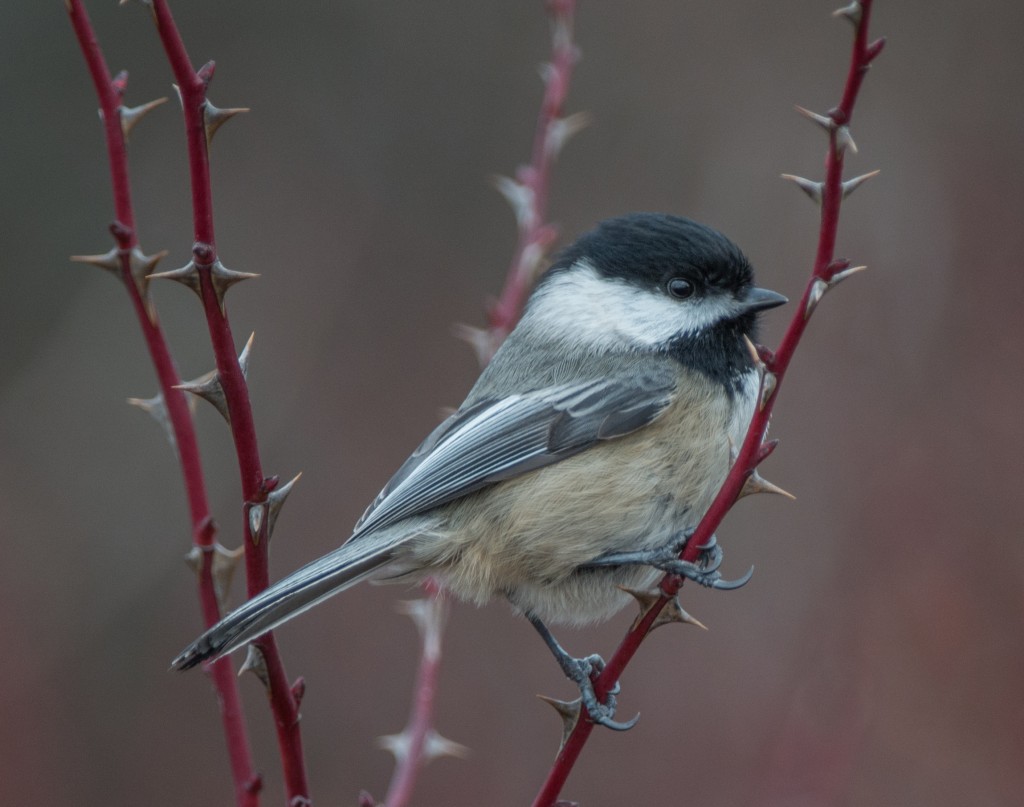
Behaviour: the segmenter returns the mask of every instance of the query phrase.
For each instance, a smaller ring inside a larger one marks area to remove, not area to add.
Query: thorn
[[[296,708],[300,706],[306,690],[305,678],[300,675],[293,684],[290,691],[295,702]]]
[[[855,177],[842,183],[842,195],[844,199],[866,181],[879,175],[881,169],[877,169],[868,173]]]
[[[679,603],[678,596],[674,596],[668,602],[651,624],[649,631],[652,631],[660,626],[673,623],[688,624],[694,625],[704,630],[708,630],[706,626],[683,609]]]
[[[859,0],[854,0],[848,6],[835,10],[832,14],[833,17],[845,17],[853,24],[855,28],[859,26],[862,18],[862,8]]]
[[[203,108],[204,124],[208,149],[215,134],[222,125],[239,113],[249,112],[250,108],[219,108],[214,105],[207,99]]]
[[[591,116],[584,111],[551,121],[544,144],[546,153],[553,158],[559,154],[567,142],[577,133],[588,126],[591,121]]]
[[[639,606],[640,612],[634,620],[630,628],[630,631],[634,630],[648,613],[664,596],[660,588],[639,589],[619,585],[618,588],[624,592],[632,596],[637,602]]]
[[[766,368],[764,361],[762,359],[757,347],[745,333],[743,336],[744,342],[755,368],[759,373],[763,373]]]
[[[251,332],[250,336],[238,357],[238,363],[243,376],[248,381],[248,372],[254,339],[255,333]]]
[[[742,488],[737,497],[737,500],[746,496],[760,494],[764,493],[781,495],[791,500],[796,500],[795,496],[776,485],[763,478],[755,469],[746,479]]]
[[[412,619],[420,633],[423,645],[423,656],[431,661],[439,658],[441,654],[441,641],[446,614],[445,599],[440,596],[434,596],[408,601],[402,601],[396,604],[396,609]]]
[[[440,757],[448,756],[458,758],[465,758],[470,754],[470,748],[448,739],[439,734],[436,730],[430,729],[425,739],[424,750],[424,763]]]
[[[570,701],[563,701],[543,695],[537,695],[539,699],[548,704],[557,712],[562,721],[563,727],[563,731],[560,745],[564,745],[574,729],[579,720],[581,712],[582,702],[580,698]]]
[[[823,183],[810,180],[796,175],[786,174],[780,174],[781,178],[792,182],[798,186],[803,192],[817,204],[820,205],[822,200],[823,187]]]
[[[244,545],[232,550],[227,549],[219,543],[215,542],[212,547],[211,576],[213,581],[215,595],[222,612],[226,610],[226,605],[232,581],[240,560],[244,557]]]
[[[269,676],[264,656],[261,650],[253,644],[247,645],[247,655],[237,674],[239,678],[246,672],[251,672],[255,674],[269,691],[270,687]]]
[[[230,423],[230,418],[225,395],[217,371],[213,370],[190,381],[179,383],[173,388],[182,390],[205,400],[212,404],[223,417]]]
[[[200,574],[202,567],[203,549],[197,545],[193,545],[184,557],[185,563],[197,576]]]
[[[835,134],[836,151],[841,154],[848,148],[854,155],[859,151],[853,139],[848,125],[844,125],[836,127]]]
[[[809,293],[804,313],[805,321],[809,318],[829,287],[827,282],[817,277],[813,282]]]
[[[830,133],[836,128],[836,124],[831,117],[813,112],[796,104],[795,108],[800,114],[822,127],[825,131]]]
[[[135,107],[126,107],[122,105],[118,108],[121,124],[123,136],[127,140],[136,124],[151,111],[169,100],[165,96],[146,103]]]
[[[535,223],[535,194],[533,188],[522,182],[505,176],[497,175],[492,178],[492,183],[508,202],[512,208],[516,219],[518,228],[522,231],[530,229]]]
[[[263,503],[250,503],[248,514],[248,522],[251,538],[254,545],[258,545],[261,538],[261,529],[263,525],[265,512],[267,508]]]
[[[861,272],[867,269],[866,264],[845,269],[834,274],[828,282],[829,289],[834,287],[844,280],[853,275]]]
[[[184,104],[182,93],[179,85],[171,83],[174,90],[179,101],[179,105],[183,110]]]
[[[777,376],[772,372],[766,370],[762,377],[761,390],[760,395],[759,410],[763,411],[768,401],[775,391],[777,384]]]
[[[173,388],[182,390],[205,400],[212,404],[228,423],[230,423],[229,411],[225,394],[219,378],[218,370],[212,370],[190,381],[182,382]],[[238,358],[239,364],[243,377],[247,379],[248,368],[254,337],[254,332],[250,337]]]
[[[268,524],[267,529],[268,541],[272,538],[277,519],[284,504],[295,484],[301,477],[302,474],[301,472],[284,485],[276,488],[267,495],[268,515]]]
[[[116,277],[121,278],[121,268],[120,251],[117,247],[113,247],[107,253],[95,255],[73,255],[69,258],[72,262],[88,264],[99,268],[114,274]]]
[[[147,399],[133,398],[128,398],[126,403],[141,409],[152,417],[162,428],[172,448],[176,448],[176,438],[163,395],[159,392],[155,397]],[[194,409],[194,399],[190,397],[189,402],[190,410]]]
[[[362,790],[359,794],[357,803],[357,807],[381,807],[372,795],[367,790]]]
[[[186,265],[178,269],[149,275],[148,280],[164,279],[176,281],[188,287],[201,297],[201,288],[200,279],[197,266],[191,259]]]
[[[448,756],[463,758],[469,755],[469,748],[443,737],[433,728],[427,730],[422,749],[422,763],[425,764],[439,757]],[[378,746],[391,752],[397,761],[401,763],[408,757],[411,745],[408,729],[400,734],[383,736],[378,739]]]
[[[137,245],[129,252],[129,269],[138,294],[145,308],[151,324],[156,324],[156,311],[149,293],[149,282],[155,268],[160,261],[170,253],[166,249],[149,256],[145,255]]]
[[[236,283],[260,276],[254,273],[234,271],[226,268],[218,258],[210,267],[211,282],[216,295],[222,313],[224,313],[224,298],[226,291]]]

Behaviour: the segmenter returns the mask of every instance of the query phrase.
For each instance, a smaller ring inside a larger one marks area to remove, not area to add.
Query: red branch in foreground
[[[197,442],[185,393],[177,388],[180,380],[148,292],[148,276],[164,253],[146,257],[138,246],[130,188],[126,144],[127,133],[143,115],[166,99],[128,109],[121,104],[127,83],[127,73],[111,76],[82,0],[66,0],[67,10],[98,96],[104,128],[116,217],[110,228],[117,245],[107,255],[77,256],[75,260],[95,264],[119,276],[128,292],[158,378],[161,394],[152,401],[136,401],[167,426],[178,454],[188,502],[198,586],[204,624],[208,627],[219,621],[221,613],[214,576],[214,558],[223,548],[216,543],[216,530],[211,517]],[[218,698],[231,766],[236,804],[242,807],[258,807],[261,778],[254,772],[246,726],[235,676],[230,661],[225,659],[209,669]]]
[[[562,113],[574,67],[579,59],[579,51],[572,39],[573,24],[576,0],[545,0],[552,27],[552,59],[541,68],[545,90],[537,122],[530,164],[518,167],[516,178],[496,177],[496,186],[512,206],[518,224],[518,240],[502,293],[488,308],[489,328],[485,330],[467,327],[460,328],[459,333],[474,347],[481,365],[485,366],[517,323],[548,249],[558,236],[557,228],[546,221],[548,194],[553,164],[569,138],[586,125],[588,119],[584,112],[563,118]]]
[[[248,595],[252,596],[269,586],[268,547],[275,502],[271,497],[278,483],[277,477],[264,478],[249,395],[241,362],[235,353],[235,345],[224,302],[224,293],[235,283],[253,275],[228,270],[219,260],[215,238],[208,147],[216,129],[237,110],[219,110],[207,101],[206,92],[216,67],[212,61],[195,71],[166,1],[152,0],[153,16],[161,42],[177,84],[183,110],[192,194],[194,238],[191,261],[184,268],[161,275],[185,283],[200,295],[216,362],[216,374],[237,456],[243,499],[242,528]],[[275,722],[288,804],[293,807],[310,802],[299,724],[299,702],[303,688],[301,680],[291,687],[272,633],[255,640],[245,667],[255,670],[266,686]]]
[[[799,110],[826,131],[829,141],[825,162],[825,180],[821,183],[790,177],[821,206],[821,213],[818,245],[811,276],[779,347],[775,352],[762,347],[756,348],[762,373],[760,402],[729,474],[717,496],[681,555],[682,560],[693,562],[738,498],[764,484],[755,470],[776,446],[764,440],[777,392],[811,315],[825,293],[839,282],[863,267],[851,267],[847,260],[833,258],[842,199],[871,175],[842,182],[844,156],[847,148],[855,150],[849,127],[856,99],[866,72],[883,47],[884,38],[868,44],[867,38],[872,0],[862,0],[837,11],[835,15],[847,17],[856,26],[849,69],[840,105],[824,115]],[[617,681],[662,612],[674,600],[684,581],[678,575],[665,575],[641,616],[627,634],[595,683],[597,697],[602,700]],[[545,782],[534,802],[534,807],[552,807],[595,725],[585,717],[584,709],[563,743]]]

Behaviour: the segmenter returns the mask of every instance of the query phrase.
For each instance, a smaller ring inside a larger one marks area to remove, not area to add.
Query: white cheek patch
[[[523,322],[553,338],[585,341],[589,344],[606,348],[661,347],[680,335],[699,331],[717,322],[736,315],[742,306],[726,298],[695,298],[688,300],[677,300],[657,291],[647,290],[619,280],[602,276],[588,263],[580,261],[570,269],[553,277],[534,295]]]

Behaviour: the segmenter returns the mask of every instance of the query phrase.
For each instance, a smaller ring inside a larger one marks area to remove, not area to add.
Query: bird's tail
[[[325,599],[354,585],[394,558],[396,547],[405,536],[389,540],[380,534],[363,536],[310,563],[261,592],[210,628],[183,651],[172,662],[172,669],[184,670],[231,652],[312,607]]]

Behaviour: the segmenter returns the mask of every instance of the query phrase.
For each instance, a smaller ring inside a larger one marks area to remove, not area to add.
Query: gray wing
[[[583,451],[598,442],[625,435],[655,420],[671,404],[676,383],[676,375],[664,367],[656,366],[634,375],[602,378],[577,383],[549,387],[497,399],[483,400],[459,411],[435,429],[392,478],[357,523],[354,536],[382,528],[412,515],[420,514],[486,486],[556,462]]]

